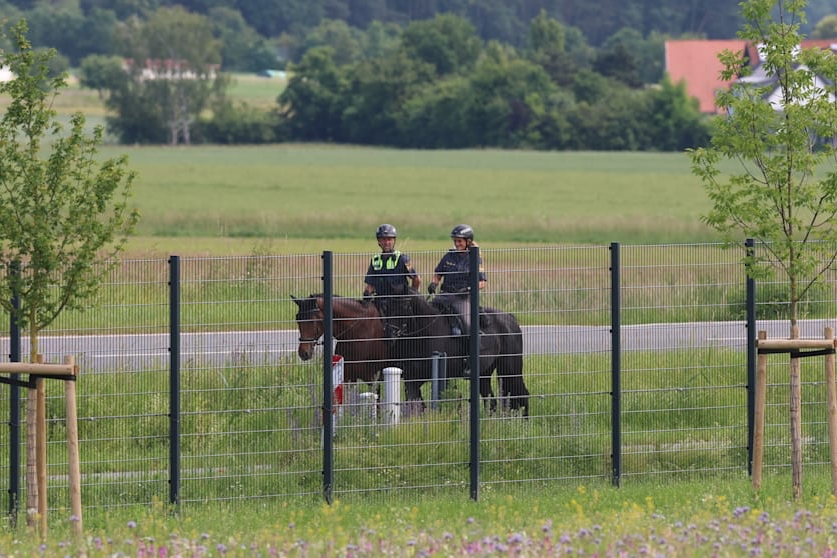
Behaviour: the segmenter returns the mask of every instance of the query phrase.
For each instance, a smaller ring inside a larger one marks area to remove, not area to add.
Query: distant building
[[[701,113],[717,113],[721,112],[715,105],[715,99],[719,90],[725,90],[740,79],[734,77],[729,81],[721,80],[721,74],[724,68],[717,56],[726,50],[736,53],[744,54],[752,67],[752,74],[740,80],[746,83],[765,84],[769,81],[760,67],[760,57],[757,45],[743,40],[672,40],[665,43],[665,69],[674,84],[684,82],[687,94],[698,99]],[[823,40],[806,40],[801,42],[800,48],[815,48],[828,49],[837,52],[837,38]],[[768,100],[775,105],[772,95],[768,95]]]
[[[15,76],[8,67],[2,66],[4,67],[0,67],[0,82],[8,82],[13,80]]]
[[[140,80],[156,80],[160,79],[175,80],[195,79],[199,77],[195,71],[184,61],[168,59],[164,60],[156,59],[147,59],[141,68],[140,75]],[[207,77],[213,80],[220,65],[214,64],[208,66]],[[130,59],[125,59],[125,66],[126,71],[130,70],[134,65],[134,60]]]

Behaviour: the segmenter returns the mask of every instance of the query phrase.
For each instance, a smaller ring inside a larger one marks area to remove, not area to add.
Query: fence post
[[[827,415],[830,457],[832,488],[832,495],[837,496],[837,390],[835,370],[835,353],[832,351],[825,355],[825,377],[827,389]],[[825,339],[834,339],[834,329],[831,327],[825,327]]]
[[[181,436],[180,411],[180,312],[180,261],[178,256],[174,255],[169,258],[169,310],[170,314],[169,339],[170,379],[169,383],[170,401],[169,430],[169,466],[170,470],[169,503],[179,507],[180,497],[180,440]]]
[[[621,342],[621,290],[620,267],[620,243],[614,242],[610,244],[611,260],[610,268],[611,276],[611,397],[612,465],[612,484],[619,488],[621,479]]]
[[[746,278],[746,333],[747,403],[747,426],[748,474],[752,475],[753,471],[754,432],[755,428],[754,419],[756,404],[756,370],[757,366],[756,357],[756,314],[755,310],[756,296],[756,287],[755,280],[749,275],[749,263],[745,266]],[[751,238],[745,241],[746,256],[751,259],[754,255],[755,241]]]
[[[332,375],[333,341],[333,254],[330,250],[322,253],[323,265],[323,300],[324,304],[323,313],[323,414],[323,492],[326,502],[331,505],[333,497],[334,453],[333,444],[334,424],[331,419],[333,411],[333,380]]]
[[[469,251],[469,260],[470,316],[469,349],[470,383],[470,494],[472,500],[478,501],[480,472],[480,394],[479,385],[481,376],[480,365],[479,310],[479,288],[480,252],[478,246],[470,246]]]
[[[16,527],[19,509],[20,487],[20,385],[16,382],[10,382],[9,401],[9,500],[8,505],[10,524],[12,528]],[[21,333],[17,318],[14,312],[10,316],[10,353],[9,358],[10,362],[21,362]],[[15,311],[20,309],[20,300],[19,293],[13,292],[11,301],[12,307]],[[10,266],[10,273],[16,275],[20,273],[20,262],[14,260]]]
[[[757,367],[754,398],[754,430],[752,452],[752,482],[754,489],[759,490],[761,485],[762,475],[766,396],[767,380],[766,382],[767,354],[759,351],[757,359]],[[768,337],[766,331],[758,331],[759,345]]]

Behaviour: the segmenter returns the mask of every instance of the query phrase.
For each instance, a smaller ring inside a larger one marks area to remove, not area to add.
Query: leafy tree
[[[639,64],[634,52],[621,43],[617,43],[612,49],[601,49],[597,55],[593,63],[593,69],[604,76],[613,78],[620,81],[630,87],[635,88],[642,86],[642,82],[639,76]]]
[[[471,118],[476,100],[469,80],[465,77],[454,76],[429,84],[406,102],[399,126],[403,132],[403,147],[430,149],[454,149],[472,147],[479,144],[481,139],[475,136]]]
[[[333,59],[334,53],[332,47],[315,47],[307,52],[300,63],[292,66],[291,78],[279,98],[280,112],[286,122],[289,132],[294,139],[306,141],[334,141],[340,139],[341,123],[345,85],[340,71]]]
[[[556,88],[543,68],[517,56],[510,55],[495,42],[491,42],[486,49],[486,55],[481,58],[470,78],[474,95],[476,99],[471,117],[471,125],[482,141],[482,145],[505,147],[515,147],[520,146],[534,122],[534,112],[530,105],[540,105],[555,92]]]
[[[223,61],[223,70],[228,71],[257,71],[263,69],[275,68],[277,64],[275,55],[265,39],[254,30],[237,10],[226,7],[216,7],[209,11],[208,18],[212,26],[213,34],[221,43],[221,57]]]
[[[346,105],[343,111],[342,126],[342,140],[352,143],[386,145],[400,145],[403,141],[403,134],[399,127],[405,103],[436,78],[435,69],[433,65],[407,57],[403,51],[399,51],[387,57],[362,61],[350,67],[346,73],[348,77],[344,98]]]
[[[359,31],[350,27],[344,21],[325,19],[307,33],[298,46],[298,50],[303,53],[314,47],[321,46],[329,46],[333,48],[333,60],[339,67],[355,62],[361,57],[363,34]]]
[[[430,20],[413,22],[404,29],[401,38],[402,47],[408,57],[435,66],[437,75],[443,75],[471,70],[482,49],[481,41],[475,32],[473,25],[463,18],[449,14],[441,14]]]
[[[385,25],[379,21],[373,21],[366,30],[366,34],[363,43],[363,47],[362,58],[374,58],[386,56],[394,51],[398,46],[400,38],[400,29],[393,24]]]
[[[745,257],[751,276],[762,278],[771,276],[778,270],[786,276],[789,286],[789,315],[792,333],[797,323],[800,300],[833,264],[835,258],[834,243],[837,239],[837,172],[834,165],[837,158],[834,141],[837,136],[837,106],[834,101],[837,90],[837,58],[828,51],[800,48],[799,22],[803,20],[805,3],[797,0],[749,0],[742,4],[742,13],[748,22],[739,33],[739,37],[762,45],[763,68],[770,81],[762,86],[738,82],[728,91],[718,95],[717,104],[730,115],[719,122],[710,147],[690,151],[693,173],[700,178],[712,202],[712,209],[703,219],[731,244],[740,244],[744,237],[752,237],[763,242],[766,253]],[[736,54],[727,52],[720,56],[725,66],[723,76],[727,81],[750,70]],[[722,171],[728,161],[739,161],[742,170],[728,175]],[[774,106],[764,96],[775,88],[779,94]],[[830,80],[825,85],[815,85],[816,74]]]
[[[258,30],[264,37],[276,37],[285,32],[294,32],[316,26],[325,16],[323,0],[283,0],[279,3],[275,0],[237,0],[236,5],[248,23]]]
[[[646,40],[636,28],[622,28],[607,39],[602,47],[604,51],[613,52],[620,47],[631,54],[636,66],[636,75],[640,82],[647,84],[656,84],[663,78],[665,55],[665,37],[657,32],[652,32]]]
[[[277,137],[278,123],[278,115],[274,112],[267,112],[253,107],[245,103],[234,104],[226,100],[217,104],[212,107],[212,118],[203,122],[202,129],[207,141],[220,144],[257,144],[274,143],[285,138]]]
[[[138,214],[128,203],[135,176],[129,169],[126,155],[101,161],[97,159],[97,147],[102,143],[103,129],[98,125],[91,136],[85,135],[85,117],[80,113],[73,114],[66,134],[52,107],[55,97],[67,86],[66,75],[48,79],[48,61],[55,51],[35,51],[26,39],[27,24],[22,20],[9,30],[16,49],[0,52],[0,61],[12,69],[17,79],[0,84],[0,92],[11,100],[0,122],[0,253],[4,267],[19,261],[20,273],[6,274],[0,280],[0,307],[16,317],[28,331],[32,360],[39,351],[38,334],[65,310],[80,309],[95,296],[104,273],[114,265],[138,219]],[[12,293],[19,293],[20,309],[12,308]]]
[[[80,86],[87,88],[97,90],[100,99],[105,99],[105,91],[119,89],[127,82],[128,76],[125,70],[124,61],[121,57],[113,56],[91,55],[84,58],[79,69]]]
[[[697,100],[689,96],[683,83],[674,85],[669,78],[665,77],[658,88],[649,88],[643,92],[648,101],[645,116],[640,120],[645,124],[648,143],[642,148],[663,151],[681,151],[688,148],[695,148],[708,145],[710,134],[709,121],[701,114]]]
[[[572,81],[572,76],[576,70],[575,62],[566,51],[566,35],[564,26],[558,21],[547,16],[546,11],[541,11],[539,15],[531,22],[528,33],[526,55],[530,61],[541,66],[550,76],[555,83],[562,86],[568,86]]]
[[[837,37],[837,14],[833,14],[824,17],[818,21],[811,35],[814,38],[826,39]]]
[[[230,80],[218,71],[220,64],[220,43],[214,38],[209,20],[205,16],[189,13],[179,7],[158,9],[147,22],[134,17],[124,24],[119,32],[122,53],[126,56],[130,78],[111,92],[106,105],[118,114],[108,121],[124,142],[165,142],[170,144],[191,143],[192,128],[201,113],[215,97],[222,96]]]
[[[88,15],[97,10],[110,10],[114,12],[118,20],[123,21],[132,17],[146,17],[155,11],[164,3],[159,0],[80,0],[79,3],[81,9],[84,14]]]

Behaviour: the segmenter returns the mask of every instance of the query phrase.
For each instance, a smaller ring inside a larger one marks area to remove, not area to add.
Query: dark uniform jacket
[[[378,296],[394,296],[407,294],[410,278],[415,276],[416,272],[410,264],[410,259],[408,255],[396,250],[395,252],[377,254],[371,259],[364,282],[373,286]]]
[[[469,284],[469,252],[451,249],[444,255],[435,268],[434,273],[442,276],[443,280],[441,287],[441,292],[446,293],[460,293],[466,291]],[[480,256],[479,263],[479,281],[486,281],[486,276],[483,267],[482,259]]]

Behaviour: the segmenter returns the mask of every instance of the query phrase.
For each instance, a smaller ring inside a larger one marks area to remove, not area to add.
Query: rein
[[[337,340],[344,340],[346,334],[352,331],[361,322],[362,318],[358,318],[354,320],[354,323],[345,329],[339,334],[334,334],[334,338]],[[299,342],[304,343],[312,343],[316,346],[317,345],[321,345],[325,342],[321,340],[323,336],[322,332],[318,337],[314,338],[299,337]],[[322,324],[323,318],[318,318],[319,323]]]

